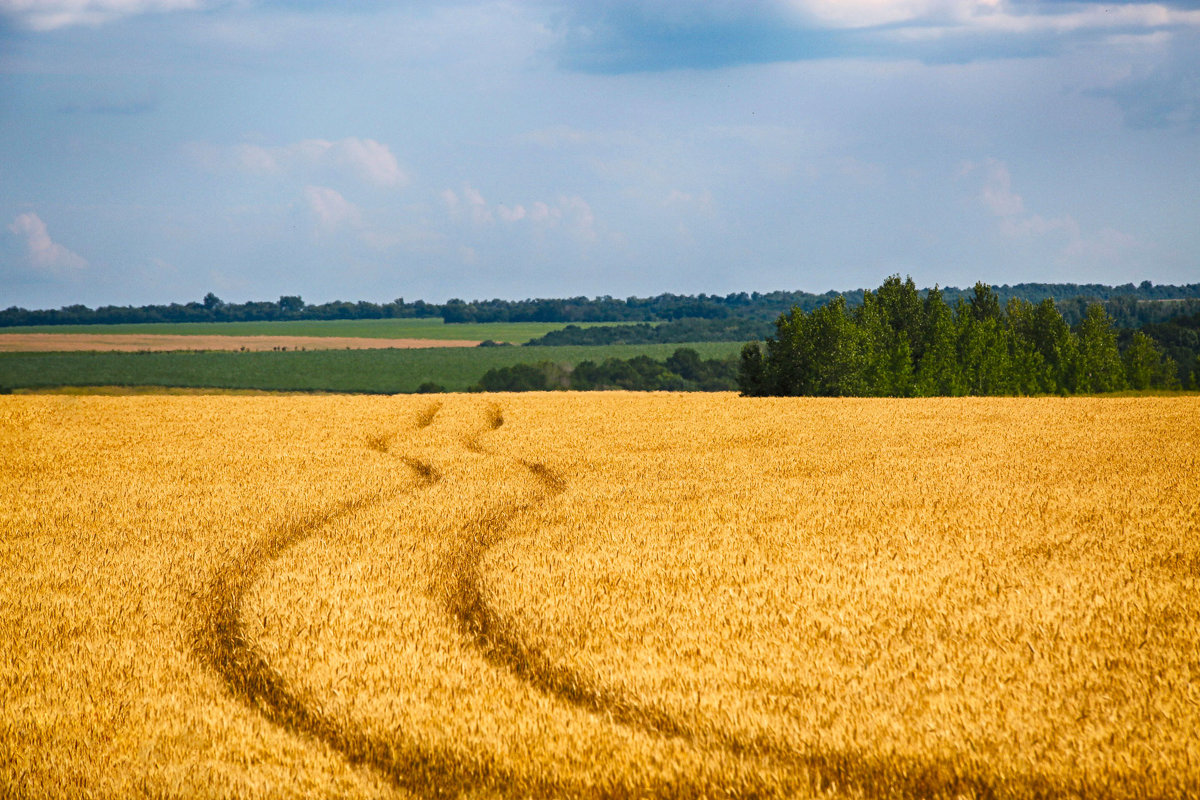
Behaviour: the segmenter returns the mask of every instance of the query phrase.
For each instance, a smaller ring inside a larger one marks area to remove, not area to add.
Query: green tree
[[[919,360],[923,354],[923,331],[925,327],[925,319],[926,305],[910,275],[902,283],[898,275],[893,275],[885,280],[875,294],[881,312],[886,323],[899,339],[907,341],[909,349],[915,359]]]
[[[973,288],[971,297],[969,299],[969,308],[972,316],[976,321],[981,322],[988,320],[1001,320],[1001,309],[998,295],[990,286],[982,282],[977,282]]]
[[[817,355],[812,364],[812,394],[823,396],[858,396],[865,393],[864,367],[865,361],[863,336],[851,315],[847,312],[845,298],[840,296],[825,305],[813,311],[808,320],[809,336],[812,352]]]
[[[1178,386],[1178,374],[1175,362],[1166,356],[1161,347],[1142,331],[1136,331],[1130,344],[1126,349],[1122,357],[1125,367],[1125,375],[1129,387],[1135,389],[1162,388],[1174,388]]]
[[[1007,324],[1014,389],[1021,394],[1049,393],[1057,389],[1053,368],[1046,360],[1039,346],[1036,314],[1037,308],[1026,300],[1014,297],[1007,303],[1005,313]]]
[[[764,361],[762,348],[758,342],[749,342],[743,346],[739,360],[737,378],[738,388],[743,396],[764,396],[770,393],[766,378],[766,366]]]
[[[912,396],[914,377],[912,347],[908,329],[910,322],[900,317],[893,317],[891,312],[903,313],[903,307],[888,308],[888,304],[896,305],[896,296],[885,302],[882,296],[868,291],[864,293],[863,303],[856,311],[854,317],[859,333],[862,363],[862,380],[865,393],[876,396]],[[890,291],[894,292],[900,281],[896,277]]]
[[[997,302],[995,315],[979,312],[980,306],[973,303],[960,304],[956,316],[956,326],[958,330],[958,352],[966,393],[973,395],[997,395],[1012,394],[1015,389],[1007,332],[1000,317]],[[977,296],[982,284],[976,284]]]
[[[766,363],[764,385],[767,394],[787,396],[809,395],[815,393],[815,352],[809,315],[797,306],[793,306],[788,312],[780,316],[776,322],[776,335],[766,341]]]
[[[300,296],[281,296],[278,302],[278,307],[280,311],[286,314],[295,314],[304,310],[305,304]]]
[[[925,301],[921,349],[923,354],[917,365],[914,388],[916,394],[920,396],[955,396],[965,393],[957,351],[957,332],[952,312],[944,300],[940,290],[935,286],[929,293]]]
[[[1126,388],[1125,367],[1120,357],[1112,320],[1101,304],[1093,303],[1088,306],[1079,328],[1078,339],[1078,392],[1107,392]]]
[[[1078,341],[1052,299],[1046,298],[1034,308],[1030,327],[1026,332],[1027,337],[1033,342],[1035,350],[1042,356],[1053,382],[1049,390],[1059,392],[1074,392],[1077,384]]]
[[[671,371],[689,381],[701,381],[706,377],[706,367],[699,354],[696,350],[689,348],[677,348],[673,354],[666,359],[665,365]]]

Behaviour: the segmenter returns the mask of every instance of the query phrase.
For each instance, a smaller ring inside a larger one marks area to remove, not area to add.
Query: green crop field
[[[696,349],[704,359],[733,356],[742,346],[738,342],[597,346],[336,350],[273,352],[88,352],[0,353],[0,389],[45,388],[65,386],[143,386],[381,393],[415,392],[423,383],[432,382],[454,392],[472,387],[487,369],[548,360],[561,364],[576,364],[585,360],[601,361],[606,357],[631,358],[640,354],[663,360],[681,346]]]
[[[396,318],[361,320],[306,320],[284,321],[171,323],[27,326],[0,328],[0,333],[115,334],[211,335],[247,336],[251,335],[430,339],[482,341],[489,339],[520,344],[566,326],[567,323],[541,322],[445,324],[440,318]],[[583,326],[614,323],[582,323]]]

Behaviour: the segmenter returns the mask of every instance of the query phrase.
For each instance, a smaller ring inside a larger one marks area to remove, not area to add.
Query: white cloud
[[[979,196],[981,203],[996,216],[1011,217],[1020,214],[1024,211],[1024,203],[1022,198],[1012,190],[1011,174],[1006,164],[998,160],[989,158],[977,167],[984,173],[984,180]],[[976,169],[976,165],[966,165],[964,174]]]
[[[308,186],[303,193],[309,210],[321,231],[331,232],[345,226],[359,227],[362,223],[362,216],[357,206],[345,199],[343,195],[332,188],[316,186]]]
[[[245,143],[225,149],[202,145],[192,145],[189,150],[197,161],[208,167],[226,166],[254,174],[333,173],[348,175],[367,183],[387,188],[403,186],[408,182],[408,177],[389,148],[376,140],[351,137],[336,141],[310,139],[279,146],[267,146]]]
[[[553,209],[546,203],[542,201],[535,201],[531,206],[529,217],[533,222],[543,223],[552,219],[561,217],[561,211],[558,209]]]
[[[29,212],[19,215],[9,227],[11,232],[24,239],[30,263],[38,269],[54,273],[81,269],[87,266],[87,261],[82,257],[52,240],[49,235],[45,224],[36,213]]]
[[[99,25],[122,17],[144,13],[199,9],[205,4],[199,0],[0,0],[0,14],[13,17],[26,27],[39,31],[47,31],[75,25]]]
[[[515,222],[523,219],[527,216],[527,212],[523,205],[517,205],[511,208],[502,204],[497,207],[496,212],[500,219],[506,222]]]
[[[529,224],[544,228],[560,226],[585,241],[592,241],[597,238],[595,216],[589,203],[579,196],[560,196],[554,203],[538,200],[525,205],[489,204],[480,191],[469,185],[464,185],[461,196],[451,189],[442,190],[440,196],[452,218],[459,218],[466,214],[477,225],[492,225],[498,220],[509,225]]]
[[[1093,3],[1030,4],[999,0],[787,0],[782,6],[802,24],[844,29],[865,28],[887,25],[898,26],[898,35],[903,38],[941,35],[951,29],[1005,34],[1062,33],[1084,30],[1159,28],[1182,25],[1200,25],[1200,12],[1175,8],[1163,3],[1128,2],[1107,4]]]
[[[463,188],[463,194],[467,205],[470,210],[472,220],[478,224],[483,224],[493,222],[493,215],[485,199],[479,191],[468,185]]]
[[[1101,261],[1113,262],[1138,243],[1133,236],[1111,228],[1103,228],[1093,236],[1086,235],[1077,220],[1069,214],[1050,218],[1034,213],[1027,213],[1023,198],[1013,190],[1011,174],[1006,164],[996,159],[990,158],[978,164],[968,163],[961,168],[959,174],[961,178],[981,171],[983,183],[978,196],[979,203],[997,218],[998,229],[1006,238],[1014,240],[1028,240],[1054,235],[1062,246],[1060,257],[1065,260],[1086,263]]]

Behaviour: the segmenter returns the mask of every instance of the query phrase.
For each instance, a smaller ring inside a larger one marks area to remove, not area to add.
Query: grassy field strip
[[[705,359],[732,356],[741,348],[739,343],[694,343],[688,344],[630,345],[591,347],[521,347],[279,352],[55,353],[0,353],[0,387],[11,389],[69,386],[148,386],[338,392],[398,393],[414,392],[425,382],[434,382],[451,391],[463,391],[476,383],[488,369],[546,360],[574,365],[584,360],[603,361],[606,357],[629,358],[640,354],[663,360],[680,347],[692,347]]]

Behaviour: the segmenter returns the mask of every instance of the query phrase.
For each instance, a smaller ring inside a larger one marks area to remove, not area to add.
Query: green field
[[[314,320],[235,322],[165,323],[29,326],[0,328],[0,333],[118,334],[219,335],[242,336],[252,335],[387,338],[407,338],[481,341],[489,339],[520,344],[564,327],[568,323],[556,322],[481,323],[446,324],[439,318],[397,318],[361,320]],[[582,323],[583,326],[615,323]]]
[[[704,358],[720,358],[734,355],[742,345],[731,341],[682,344],[540,347],[459,348],[236,352],[86,352],[0,353],[0,390],[70,386],[146,386],[380,393],[415,392],[423,383],[433,382],[453,392],[469,389],[488,369],[547,360],[562,364],[576,364],[584,360],[602,361],[606,357],[629,358],[642,354],[662,360],[681,347],[692,347]]]

